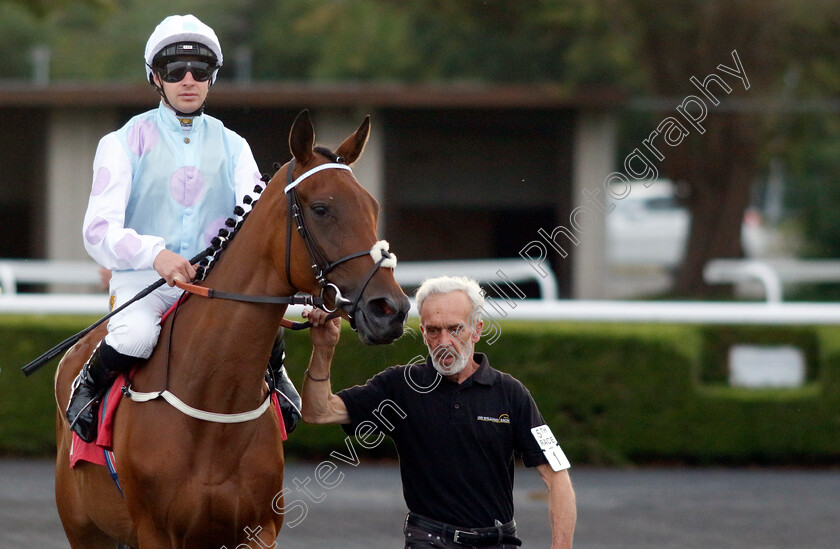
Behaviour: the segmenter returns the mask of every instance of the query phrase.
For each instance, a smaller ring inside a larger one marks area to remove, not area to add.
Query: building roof
[[[308,106],[313,107],[352,107],[361,105],[379,108],[561,108],[608,109],[625,102],[626,98],[618,91],[605,89],[570,92],[566,87],[549,84],[517,85],[491,85],[472,83],[423,84],[379,83],[343,83],[255,82],[244,84],[222,82],[213,86],[212,99],[215,106],[242,106],[276,108]],[[30,83],[0,82],[0,107],[89,107],[104,106],[129,107],[147,105],[155,99],[155,91],[149,85],[116,83],[81,83],[59,82],[41,86]]]

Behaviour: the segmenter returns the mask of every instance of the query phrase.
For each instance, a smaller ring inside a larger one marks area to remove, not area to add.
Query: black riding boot
[[[284,367],[285,353],[284,332],[282,327],[276,336],[269,362],[267,376],[270,388],[277,391],[282,415],[285,425],[287,434],[293,431],[301,417],[301,400],[300,396],[286,372]]]
[[[122,354],[112,348],[103,341],[94,352],[73,383],[73,389],[67,409],[66,416],[72,431],[76,432],[83,441],[90,442],[96,438],[97,428],[97,414],[99,401],[117,375],[128,370],[143,359]]]

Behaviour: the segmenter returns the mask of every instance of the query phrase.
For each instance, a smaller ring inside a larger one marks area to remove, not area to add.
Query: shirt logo
[[[496,423],[501,423],[510,424],[510,418],[507,413],[503,413],[498,417],[492,417],[481,415],[477,416],[477,421],[482,421]]]

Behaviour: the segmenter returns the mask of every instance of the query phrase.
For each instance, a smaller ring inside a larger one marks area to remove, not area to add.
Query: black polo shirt
[[[454,525],[472,527],[494,526],[494,518],[504,523],[513,519],[514,454],[521,455],[526,466],[531,467],[548,462],[530,429],[545,424],[532,397],[523,384],[510,375],[491,368],[485,354],[477,353],[473,356],[480,366],[472,376],[460,384],[448,380],[435,371],[428,358],[425,363],[391,367],[376,375],[364,385],[348,388],[338,393],[347,407],[352,424],[342,426],[348,434],[360,434],[369,443],[375,442],[379,432],[372,432],[373,424],[393,439],[398,452],[405,500],[410,511]]]

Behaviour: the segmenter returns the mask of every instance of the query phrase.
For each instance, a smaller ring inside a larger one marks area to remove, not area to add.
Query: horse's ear
[[[360,157],[368,139],[370,131],[370,116],[367,116],[356,132],[344,141],[341,146],[337,149],[336,154],[344,159],[346,164],[350,165]]]
[[[315,141],[314,132],[314,128],[309,115],[308,109],[304,109],[298,115],[293,123],[289,138],[289,143],[290,149],[298,165],[306,165],[313,156],[313,149]]]

